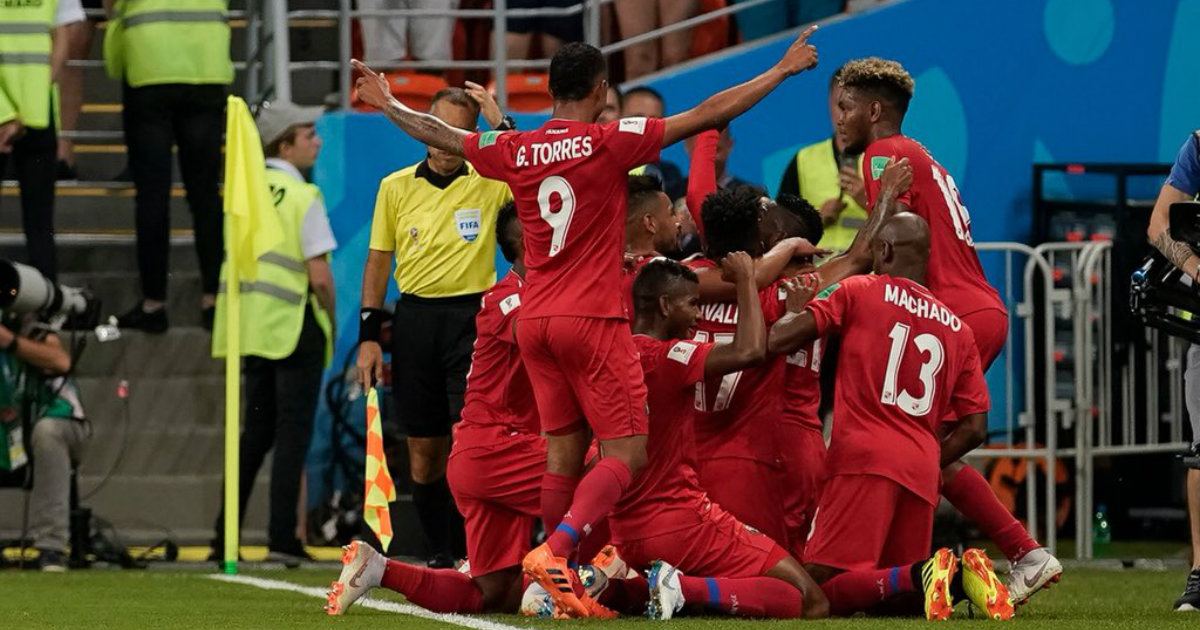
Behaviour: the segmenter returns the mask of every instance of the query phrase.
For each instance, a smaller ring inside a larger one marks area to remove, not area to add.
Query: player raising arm
[[[656,161],[661,148],[703,129],[719,126],[746,111],[788,77],[812,67],[817,62],[816,49],[807,43],[811,28],[790,46],[780,62],[758,77],[708,99],[695,108],[666,120],[632,118],[601,125],[595,123],[607,101],[607,70],[602,52],[581,42],[563,46],[551,61],[549,88],[554,100],[553,118],[536,131],[465,133],[409,108],[390,96],[386,81],[358,62],[355,66],[367,74],[357,82],[361,99],[383,110],[395,124],[421,142],[465,156],[482,175],[509,183],[525,233],[528,280],[517,336],[534,391],[547,443],[547,473],[543,478],[542,507],[548,540],[524,559],[523,569],[551,594],[561,615],[588,616],[587,608],[571,588],[567,561],[584,535],[613,508],[646,461],[646,389],[621,299],[627,172],[635,166]],[[601,460],[584,476],[583,463],[589,441],[588,424],[600,444]]]
[[[960,574],[958,558],[944,548],[927,560],[938,493],[939,470],[943,461],[954,461],[982,442],[986,434],[987,392],[970,328],[925,289],[929,232],[923,220],[910,213],[899,213],[885,223],[871,243],[876,276],[856,276],[841,283],[824,299],[808,302],[816,281],[809,276],[788,314],[772,327],[769,344],[772,351],[790,352],[828,333],[843,335],[825,484],[805,553],[806,569],[824,588],[833,614],[847,615],[877,607],[884,602],[915,612],[902,604],[914,599],[907,594],[924,593],[927,619],[948,619],[955,599],[968,598],[991,618],[1008,619],[1014,612],[1006,589],[997,579],[985,554],[975,548],[964,552]]]
[[[608,594],[622,609],[640,613],[648,599],[651,618],[668,619],[684,608],[743,616],[784,618],[826,616],[827,606],[823,593],[795,559],[765,535],[752,530],[709,499],[697,481],[695,470],[696,453],[692,443],[695,385],[706,377],[718,377],[751,367],[764,359],[766,328],[753,278],[754,262],[745,252],[733,252],[721,258],[720,271],[737,286],[741,317],[729,343],[696,342],[688,339],[700,313],[696,274],[677,262],[656,258],[645,265],[634,284],[635,318],[634,333],[650,396],[649,465],[609,517],[614,543],[631,568],[650,569],[648,580],[639,576],[619,584],[610,581]]]
[[[850,61],[843,68],[835,123],[840,142],[849,152],[863,151],[863,176],[871,214],[887,214],[908,210],[926,220],[930,230],[928,289],[974,331],[983,370],[987,370],[1005,345],[1009,324],[1008,314],[996,290],[988,284],[975,249],[970,218],[954,179],[921,144],[902,134],[901,129],[916,83],[898,62],[873,57]],[[1063,567],[1046,549],[1042,548],[993,494],[987,481],[974,469],[956,461],[943,470],[943,494],[965,517],[977,524],[987,537],[997,544],[1013,565],[1009,583],[1015,601],[1022,602],[1048,583],[1059,580]],[[912,186],[889,207],[880,205],[881,174],[889,162],[907,157],[913,171]]]

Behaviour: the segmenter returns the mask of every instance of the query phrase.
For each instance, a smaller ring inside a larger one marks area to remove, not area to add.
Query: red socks
[[[848,616],[871,608],[898,594],[916,591],[913,573],[915,564],[887,569],[868,571],[856,571],[841,573],[820,586],[830,601],[830,614],[836,616]]]
[[[605,457],[579,482],[569,509],[546,541],[552,553],[560,557],[569,557],[578,545],[580,539],[590,534],[594,524],[607,517],[633,479],[632,473],[626,465],[616,458]],[[551,482],[549,473],[543,481],[543,499],[544,519],[548,524],[552,514],[546,510],[547,485]]]
[[[541,507],[543,518],[543,524],[546,532],[553,532],[571,506],[575,491],[580,482],[580,478],[566,476],[552,473],[548,473],[542,478],[541,495]]]
[[[942,495],[969,520],[975,523],[986,536],[995,543],[1011,562],[1015,562],[1026,553],[1040,547],[1016,518],[1000,503],[989,484],[976,469],[970,466],[963,466],[953,478],[943,484]]]
[[[482,612],[483,604],[483,595],[470,576],[453,569],[429,569],[392,560],[388,560],[381,582],[382,587],[401,593],[411,602],[433,612],[473,614]]]
[[[803,606],[802,593],[789,583],[772,577],[735,578],[721,578],[680,576],[681,589],[688,605],[702,606],[731,615],[745,617],[790,619],[800,617]]]

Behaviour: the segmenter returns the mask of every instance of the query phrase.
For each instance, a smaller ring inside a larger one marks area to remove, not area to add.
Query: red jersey
[[[927,283],[929,290],[957,315],[963,316],[986,309],[1006,310],[997,292],[988,282],[980,264],[971,233],[970,218],[953,178],[930,154],[924,146],[900,134],[872,142],[867,148],[862,161],[863,176],[870,209],[874,208],[880,189],[880,179],[884,167],[893,156],[897,159],[908,158],[913,172],[912,184],[909,190],[897,199],[922,218],[929,224],[931,239]]]
[[[529,318],[562,315],[604,318],[626,318],[621,297],[628,171],[638,165],[658,161],[665,125],[662,119],[629,118],[604,124],[552,119],[536,130],[523,132],[489,132],[470,134],[464,140],[465,156],[482,176],[507,182],[512,190],[524,236],[528,284],[522,317]]]
[[[666,518],[666,513],[677,512],[694,515],[706,499],[695,471],[695,450],[693,436],[693,401],[695,384],[703,379],[705,362],[714,344],[682,340],[663,341],[639,334],[634,336],[648,389],[649,429],[647,445],[647,463],[608,517],[614,540],[636,540],[669,533],[693,525],[696,518]]]
[[[832,333],[842,334],[832,434],[826,462],[828,475],[863,474],[884,476],[895,481],[935,506],[939,490],[940,453],[939,426],[942,421],[989,410],[989,399],[972,330],[924,287],[908,279],[877,275],[847,278],[825,298],[808,304],[822,337]]]
[[[782,409],[783,357],[769,356],[766,363],[721,377],[706,379],[697,386],[695,396],[697,450],[706,457],[736,457],[774,464],[778,459],[776,428]],[[739,316],[737,302],[701,303],[695,339],[701,342],[730,343],[734,337]],[[768,328],[784,313],[784,303],[780,301],[778,284],[759,292],[763,312]],[[686,263],[693,269],[718,268],[717,263],[701,258]]]
[[[783,421],[794,422],[821,432],[823,426],[819,413],[821,398],[821,387],[819,375],[822,353],[822,339],[818,339],[787,356],[784,372],[784,397],[782,415]]]
[[[513,324],[521,307],[524,282],[515,272],[510,271],[505,277],[484,294],[476,320],[476,337],[473,348],[471,367],[468,373],[461,422],[455,425],[456,430],[473,428],[501,426],[517,432],[537,435],[540,431],[540,424],[532,388],[514,338]]]

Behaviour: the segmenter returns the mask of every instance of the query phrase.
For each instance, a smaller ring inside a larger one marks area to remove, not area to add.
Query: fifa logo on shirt
[[[462,239],[469,243],[474,242],[480,233],[482,221],[482,214],[480,209],[460,209],[455,211],[454,216],[455,225],[458,233]]]

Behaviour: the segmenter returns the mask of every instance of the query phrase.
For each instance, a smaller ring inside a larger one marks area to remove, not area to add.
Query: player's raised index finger
[[[805,30],[798,38],[798,42],[802,44],[806,43],[808,39],[814,32],[818,30],[818,25],[814,24]]]
[[[372,75],[376,74],[372,69],[362,62],[356,59],[351,59],[351,66],[365,74]]]

